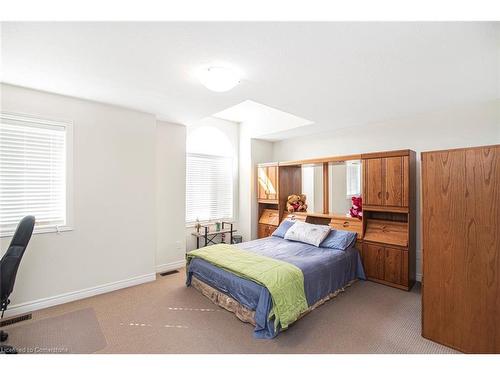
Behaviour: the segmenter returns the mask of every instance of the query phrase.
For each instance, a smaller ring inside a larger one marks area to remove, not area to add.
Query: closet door
[[[383,167],[382,169],[383,162],[383,158],[376,158],[374,159],[368,159],[364,160],[365,172],[364,181],[364,204],[378,206],[383,205],[384,199],[383,194],[383,185],[382,181],[383,177]]]
[[[485,147],[466,150],[466,192],[464,206],[465,213],[466,237],[465,250],[463,264],[466,269],[463,288],[464,296],[463,302],[456,301],[463,307],[463,330],[461,347],[464,351],[478,353],[500,353],[500,181],[500,147]]]
[[[466,234],[468,230],[464,205],[466,200],[466,176],[465,151],[459,150],[428,153],[422,154],[422,221],[423,255],[423,336],[443,344],[457,348],[464,348],[464,342],[471,328],[465,318],[464,312],[466,278],[479,275],[467,275],[465,260],[467,249]],[[480,290],[474,291],[480,295]]]
[[[426,153],[422,154],[423,230],[423,336],[430,339],[468,353],[500,353],[500,235],[499,231],[500,223],[500,146],[493,146]]]
[[[389,157],[383,159],[384,163],[384,199],[384,205],[389,206],[395,206],[399,207],[403,205],[402,203],[403,189],[403,157]]]

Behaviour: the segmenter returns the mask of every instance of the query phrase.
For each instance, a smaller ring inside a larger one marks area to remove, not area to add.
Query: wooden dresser
[[[424,337],[467,353],[500,353],[500,145],[484,147],[427,152],[422,153],[422,209],[423,275],[422,319]]]

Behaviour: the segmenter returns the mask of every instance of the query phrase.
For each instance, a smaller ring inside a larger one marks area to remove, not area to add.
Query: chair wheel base
[[[8,338],[8,333],[3,331],[0,331],[0,342],[3,342],[7,340]]]
[[[0,354],[16,354],[18,353],[16,349],[14,347],[7,345],[0,345]]]

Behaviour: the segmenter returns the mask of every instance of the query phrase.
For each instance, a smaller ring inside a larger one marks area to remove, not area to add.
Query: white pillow
[[[297,221],[294,225],[290,227],[286,233],[284,239],[303,242],[309,244],[319,247],[321,243],[328,235],[330,231],[330,227],[326,225],[318,225]]]

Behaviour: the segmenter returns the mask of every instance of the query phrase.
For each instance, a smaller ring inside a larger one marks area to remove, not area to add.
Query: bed
[[[298,319],[318,306],[335,296],[358,279],[365,279],[364,273],[359,252],[352,244],[344,250],[319,247],[296,241],[291,241],[280,237],[273,236],[265,238],[234,245],[240,253],[249,253],[273,259],[289,265],[300,270],[303,276],[303,288],[307,305],[294,320]],[[273,317],[273,306],[276,302],[267,287],[243,275],[239,275],[215,264],[212,261],[196,257],[188,260],[186,285],[194,287],[218,305],[234,313],[241,320],[255,325],[254,337],[265,339],[273,338],[283,329],[280,324],[275,324]]]

